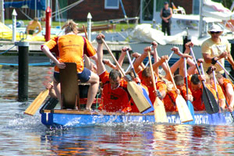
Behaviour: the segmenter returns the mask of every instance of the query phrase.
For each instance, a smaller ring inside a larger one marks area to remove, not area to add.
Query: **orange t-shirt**
[[[229,83],[231,84],[234,89],[234,86],[232,82],[230,82],[232,81],[226,78],[223,78],[223,85],[221,86],[224,94],[225,94],[226,99],[227,98],[226,93],[226,88]]]
[[[202,98],[203,88],[202,84],[201,87],[197,90],[193,90],[191,87],[191,76],[188,76],[188,85],[192,93],[193,99],[193,103],[192,101],[194,108],[194,110],[197,111],[201,111],[205,110],[205,106],[203,101]],[[216,99],[217,99],[215,90],[210,86],[212,85],[206,84],[206,87],[209,89]]]
[[[117,88],[113,90],[111,89],[111,85],[109,81],[109,73],[106,71],[100,75],[99,76],[103,85],[102,98],[102,102],[99,107],[100,110],[105,110],[109,112],[124,111],[124,112],[129,111],[131,110],[130,101],[131,98],[130,95],[127,90],[127,83],[125,80],[121,79],[120,86]]]
[[[161,80],[160,80],[156,82],[156,89],[160,92],[168,90],[167,89],[167,85]],[[154,88],[153,86],[147,86],[149,93],[149,97],[152,103],[154,103],[156,99]]]
[[[220,85],[218,84],[216,84],[217,88],[218,95],[219,97],[218,96],[219,100],[225,99],[225,97],[222,89]],[[213,82],[212,87],[214,90],[215,90],[215,85]],[[216,92],[217,91],[215,91],[215,95],[217,95]]]
[[[172,88],[174,89],[170,91],[168,90],[166,95],[163,100],[164,105],[167,112],[177,111],[176,102],[177,94],[174,88]]]
[[[203,91],[202,86],[197,90],[193,90],[191,87],[191,76],[188,76],[188,86],[191,91],[193,97],[193,101],[192,103],[194,107],[194,110],[197,111],[205,110],[205,106],[202,99],[202,93]]]
[[[75,62],[77,66],[77,72],[79,73],[83,71],[84,67],[83,55],[85,54],[89,57],[93,56],[97,53],[96,52],[88,40],[87,41],[84,37],[73,34],[69,34],[58,37],[57,39],[55,38],[45,43],[44,45],[48,46],[49,49],[57,48],[55,47],[58,46],[59,52],[58,60],[61,62]],[[56,65],[55,67],[55,71],[59,73],[59,69]]]
[[[45,45],[50,49],[50,51],[55,53],[56,57],[60,56],[59,55],[59,53],[58,44],[57,44],[59,36],[54,36],[56,37],[51,38],[49,41],[44,44]]]
[[[146,86],[148,88],[149,94],[150,99],[152,103],[153,104],[156,98],[153,85],[151,86],[146,85],[146,84],[143,80],[142,76],[142,72],[141,70],[138,74],[138,75],[141,80],[142,84]],[[167,90],[167,86],[165,82],[158,77],[157,80],[156,85],[156,89],[160,92],[165,91]]]
[[[183,86],[179,88],[181,94],[184,99],[186,99],[187,92],[186,85],[183,85]],[[189,87],[188,90],[188,94],[191,95],[192,95],[192,93]]]

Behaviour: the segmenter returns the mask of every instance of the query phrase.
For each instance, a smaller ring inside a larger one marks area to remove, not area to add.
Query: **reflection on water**
[[[48,142],[51,149],[49,149],[58,155],[82,154],[91,155],[169,155],[217,155],[234,153],[233,144],[233,131],[229,131],[234,127],[230,126],[219,126],[215,127],[211,126],[201,126],[179,125],[152,125],[147,124],[139,125],[134,124],[122,125],[114,124],[110,127],[104,125],[93,127],[71,129],[66,131],[61,131],[58,133],[53,133],[42,137],[42,141]],[[221,131],[226,133],[217,133],[217,131]]]
[[[31,100],[35,98],[40,92],[41,91],[45,89],[44,85],[47,83],[52,81],[52,76],[53,68],[51,67],[29,67],[29,73],[28,92],[29,100]],[[5,99],[17,99],[18,93],[18,71],[17,67],[13,67],[5,66],[1,68],[0,73],[0,97],[4,98]]]
[[[38,112],[33,116],[24,115],[23,113],[30,103],[44,88],[43,84],[51,81],[52,73],[52,69],[48,67],[30,67],[29,88],[29,103],[21,103],[16,101],[17,97],[17,87],[18,73],[17,68],[4,68],[0,70],[0,105],[0,143],[1,155],[135,155],[220,155],[234,155],[234,125],[218,126],[210,126],[206,125],[200,126],[169,124],[164,125],[144,123],[106,124],[89,127],[85,127],[73,129],[62,129],[50,130],[40,123],[40,115]]]

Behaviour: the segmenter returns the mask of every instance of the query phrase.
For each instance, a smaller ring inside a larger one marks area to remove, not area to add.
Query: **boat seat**
[[[111,30],[115,30],[116,29],[116,25],[114,24],[104,24],[106,25],[102,25],[92,26],[91,29],[92,33],[94,31],[98,31]],[[84,29],[83,28],[79,28],[78,31],[80,32],[84,32]],[[87,27],[84,28],[87,30]]]
[[[77,72],[76,64],[74,63],[64,63],[66,64],[66,68],[64,69],[60,69],[60,73],[61,91],[61,98],[62,102],[61,107],[63,109],[78,109],[79,107],[79,92]]]

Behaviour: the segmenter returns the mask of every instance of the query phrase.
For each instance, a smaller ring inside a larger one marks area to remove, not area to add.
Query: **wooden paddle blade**
[[[176,103],[180,118],[180,119],[182,123],[186,122],[193,121],[193,117],[192,116],[185,100],[181,95],[178,95],[176,99]]]
[[[24,114],[33,115],[34,115],[39,108],[47,97],[49,93],[49,90],[45,90],[41,92],[31,104],[25,111]]]
[[[207,88],[205,87],[203,87],[203,90],[202,99],[204,103],[206,111],[207,111],[207,113],[211,114],[219,112],[219,107],[215,98],[211,91]],[[208,96],[208,98],[205,92],[206,89]],[[213,110],[212,108],[213,105]]]
[[[64,108],[68,108],[75,109],[75,107],[79,105],[79,95],[78,82],[77,71],[76,64],[74,63],[64,63],[66,64],[66,68],[64,69],[60,69],[60,74],[61,88],[62,106]]]
[[[167,124],[168,120],[165,109],[164,104],[161,100],[157,97],[154,103],[154,110],[155,122],[166,122]]]
[[[151,106],[150,104],[143,94],[142,90],[141,89],[134,81],[129,81],[127,87],[128,91],[130,94],[137,107],[140,112],[143,112],[152,107]]]

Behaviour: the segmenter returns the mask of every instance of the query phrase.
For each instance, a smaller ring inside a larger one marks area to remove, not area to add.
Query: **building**
[[[90,12],[92,16],[92,21],[101,21],[105,20],[114,19],[124,18],[125,11],[127,17],[139,17],[141,23],[150,23],[154,20],[158,23],[162,22],[159,15],[161,8],[163,8],[164,3],[166,0],[65,0],[50,0],[51,4],[50,5],[52,9],[53,20],[59,21],[60,20],[64,21],[68,19],[72,19],[76,21],[86,21],[88,12]],[[180,6],[184,8],[187,14],[199,14],[199,0],[168,0],[171,7],[173,2],[176,7]],[[32,18],[36,15],[37,16],[44,16],[44,14],[37,11],[26,8],[21,8],[16,10],[18,14],[17,19],[27,19],[27,15]],[[11,19],[12,8],[6,8],[5,11],[5,19]],[[5,2],[16,2],[21,0],[5,0]],[[43,0],[37,0],[42,2]],[[45,2],[49,0],[44,0]],[[121,1],[123,5],[122,8]],[[213,0],[218,1],[220,0]]]

